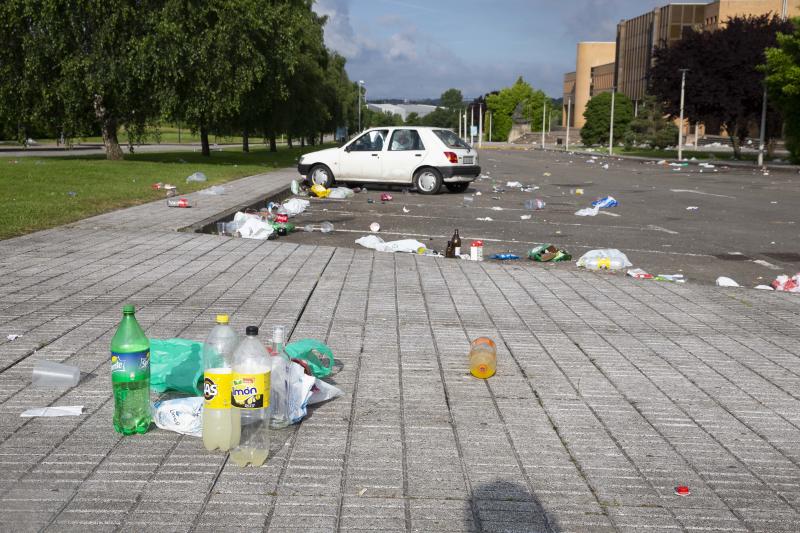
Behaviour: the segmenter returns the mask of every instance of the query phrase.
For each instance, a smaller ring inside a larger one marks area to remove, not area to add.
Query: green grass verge
[[[0,240],[76,221],[88,217],[118,209],[165,198],[164,192],[151,189],[153,183],[162,182],[177,185],[179,193],[187,193],[242,177],[266,172],[272,169],[294,166],[300,154],[321,149],[317,146],[291,149],[283,148],[274,154],[262,149],[247,154],[237,150],[214,151],[209,158],[194,152],[153,153],[129,155],[122,161],[108,161],[102,156],[38,157],[33,156],[16,158],[0,157]],[[186,183],[184,178],[197,171],[201,171],[209,177],[207,183]]]

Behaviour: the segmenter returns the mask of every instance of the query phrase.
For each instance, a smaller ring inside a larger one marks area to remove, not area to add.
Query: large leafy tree
[[[584,112],[585,124],[581,130],[581,138],[584,145],[605,144],[609,142],[612,97],[612,93],[601,93],[590,99]],[[614,121],[615,139],[623,139],[633,118],[634,111],[632,101],[622,93],[616,93],[614,97]]]
[[[720,125],[727,131],[733,145],[735,157],[740,157],[741,140],[748,135],[750,129],[758,124],[762,109],[762,99],[765,75],[759,68],[765,61],[765,49],[776,46],[778,33],[792,33],[792,23],[767,15],[731,18],[723,29],[709,32],[689,32],[677,43],[657,49],[654,54],[655,64],[650,73],[650,92],[664,103],[664,109],[671,117],[678,117],[680,110],[681,69],[689,69],[686,80],[685,99],[685,117],[694,123],[704,123],[708,126]]]
[[[782,113],[784,117],[786,146],[790,152],[792,163],[800,163],[800,19],[795,19],[793,23],[794,29],[777,35],[777,46],[766,50],[766,67],[767,81],[770,97]]]
[[[541,130],[542,108],[546,99],[545,93],[535,90],[520,76],[511,87],[504,88],[497,93],[488,95],[486,101],[488,110],[492,112],[493,127],[491,140],[505,141],[508,137],[513,123],[513,115],[518,106],[522,103],[523,118],[531,122],[532,129]]]

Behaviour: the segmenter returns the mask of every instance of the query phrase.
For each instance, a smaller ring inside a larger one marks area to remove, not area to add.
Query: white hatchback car
[[[302,156],[298,164],[298,170],[310,183],[331,187],[335,181],[344,182],[376,182],[388,184],[412,184],[421,194],[437,194],[443,183],[450,192],[463,192],[480,173],[477,152],[450,129],[431,127],[405,127],[379,127],[368,130],[343,146],[309,153]]]

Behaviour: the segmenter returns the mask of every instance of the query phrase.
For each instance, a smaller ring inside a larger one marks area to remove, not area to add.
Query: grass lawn
[[[144,142],[150,144],[183,144],[200,143],[200,137],[199,132],[192,132],[189,128],[185,127],[179,128],[173,125],[163,125],[158,128],[159,132],[157,136],[155,133],[147,135]],[[209,137],[209,143],[228,144],[241,144],[242,140],[242,136],[219,136],[211,134]],[[74,144],[87,143],[103,143],[102,137],[97,136],[95,137],[80,137],[71,139]],[[128,141],[128,137],[125,129],[120,129],[118,133],[118,140],[121,145],[126,145]],[[35,141],[40,144],[56,144],[56,138],[36,138]],[[253,136],[249,138],[251,144],[263,144],[264,139],[260,136]],[[7,141],[3,144],[10,146],[16,146],[16,142]]]
[[[127,155],[125,161],[108,161],[102,156],[38,157],[32,156],[16,158],[0,157],[0,240],[76,221],[90,216],[151,201],[165,198],[164,191],[152,190],[152,184],[162,182],[177,185],[179,193],[187,193],[238,178],[265,172],[272,169],[294,166],[300,154],[321,149],[317,146],[301,148],[280,148],[275,154],[262,149],[247,154],[233,149],[213,153],[209,158],[193,152],[154,153]],[[197,171],[201,171],[209,177],[207,183],[186,183],[184,178]]]

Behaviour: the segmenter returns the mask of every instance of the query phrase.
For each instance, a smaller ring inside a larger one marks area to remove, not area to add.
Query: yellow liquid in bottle
[[[477,349],[473,349],[470,353],[469,359],[470,361],[470,373],[477,378],[486,379],[494,375],[496,371],[496,355],[493,351]]]

